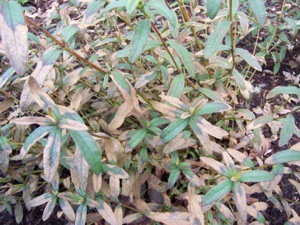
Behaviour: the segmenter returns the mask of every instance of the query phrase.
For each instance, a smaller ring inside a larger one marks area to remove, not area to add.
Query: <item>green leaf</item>
[[[76,215],[75,224],[78,225],[85,225],[86,223],[87,209],[87,205],[83,204],[82,204],[77,208]]]
[[[24,143],[22,148],[20,152],[21,157],[25,157],[26,153],[27,154],[31,147],[33,145],[40,139],[47,135],[50,132],[56,128],[52,126],[41,126],[34,130],[27,138]]]
[[[145,19],[140,21],[135,29],[132,40],[129,55],[129,61],[132,63],[134,63],[142,53],[148,41],[148,37],[150,33],[151,23],[149,19]]]
[[[121,179],[127,179],[129,176],[123,169],[117,166],[108,164],[103,164],[103,172],[107,173],[107,174],[115,177]]]
[[[233,195],[233,199],[238,210],[240,219],[243,221],[243,224],[246,224],[247,218],[247,201],[246,194],[245,190],[243,186],[240,182],[234,182],[232,190]]]
[[[207,3],[207,13],[210,19],[214,19],[220,9],[220,8],[222,4],[222,0],[208,0]]]
[[[183,92],[185,84],[185,78],[183,74],[178,74],[180,75],[176,75],[172,82],[170,87],[169,90],[169,94],[167,94],[173,97],[180,98]]]
[[[15,71],[11,66],[10,68],[6,70],[0,78],[0,89],[4,86],[9,79],[15,72]]]
[[[62,37],[67,44],[73,36],[79,31],[79,28],[75,25],[71,25],[64,27],[62,31]]]
[[[132,149],[136,147],[143,139],[146,135],[147,134],[147,130],[145,128],[143,129],[142,129],[135,131],[133,135],[130,139],[127,145],[127,148]]]
[[[193,79],[195,76],[195,67],[192,55],[185,47],[179,44],[173,40],[171,40],[167,42],[172,48],[176,50],[176,51],[180,57],[182,61],[184,66],[188,72],[188,73]]]
[[[169,21],[172,27],[177,27],[178,21],[178,19],[176,13],[172,10],[166,5],[165,1],[161,0],[151,0],[146,4],[148,7],[152,7],[154,8]]]
[[[81,152],[85,159],[91,167],[92,171],[96,174],[100,174],[102,171],[101,155],[101,151],[96,143],[88,132],[84,131],[78,131],[68,130],[75,143],[79,148]]]
[[[204,95],[212,100],[216,102],[225,102],[221,95],[217,92],[210,89],[204,88],[199,88],[198,90]]]
[[[203,196],[202,200],[202,204],[204,205],[208,205],[212,203],[217,201],[224,196],[232,189],[233,183],[231,180],[224,180],[217,185],[211,189]]]
[[[174,186],[177,181],[180,174],[180,170],[177,168],[172,168],[171,172],[168,179],[168,188],[172,188]]]
[[[123,75],[115,71],[112,71],[112,75],[114,80],[115,80],[116,85],[118,85],[123,89],[130,95],[131,93],[131,88],[128,82],[124,77]]]
[[[289,162],[300,161],[300,151],[289,149],[288,150],[284,150],[276,153],[272,155],[268,158],[265,161],[266,164],[277,164]]]
[[[296,96],[300,97],[300,88],[299,88],[295,86],[280,86],[276,87],[270,91],[270,94],[276,95],[281,94],[298,95]]]
[[[207,40],[206,45],[203,52],[204,53],[204,57],[207,59],[217,52],[221,43],[223,39],[226,35],[230,27],[231,23],[231,22],[227,20],[223,20],[222,22],[218,24],[214,32],[209,36]]]
[[[126,6],[126,10],[128,14],[132,14],[135,9],[136,9],[138,5],[140,0],[127,0]]]
[[[112,0],[111,0],[109,4],[107,4],[105,8],[100,12],[99,17],[100,18],[101,18],[103,14],[115,8],[125,7],[126,5],[126,1]]]
[[[200,115],[211,114],[213,113],[225,111],[231,108],[228,104],[223,103],[219,102],[211,102],[204,104],[200,109],[199,111],[194,114],[198,116]]]
[[[10,144],[9,143],[9,139],[8,141],[7,137],[3,136],[0,136],[0,150],[3,151],[11,151],[12,149]]]
[[[253,170],[255,171],[251,171],[243,173],[242,174],[239,180],[242,182],[266,182],[273,181],[274,179],[274,175],[272,173],[262,170]]]
[[[46,146],[45,146],[43,158],[44,166],[45,179],[47,182],[51,182],[54,178],[58,168],[60,155],[61,140],[62,132],[61,134],[61,129],[57,128],[55,128],[50,132]]]
[[[28,30],[25,21],[23,13],[22,8],[16,1],[2,1],[0,5],[0,25],[1,23],[0,29],[1,37],[2,41],[1,42],[2,48],[7,55],[10,62],[13,68],[14,68],[18,75],[22,75],[25,71],[26,67],[27,56],[28,46],[27,37]]]
[[[266,18],[266,8],[264,2],[264,0],[248,0],[250,7],[254,14],[256,19],[260,26],[264,26]]]
[[[49,218],[53,211],[55,206],[56,206],[57,199],[56,195],[55,197],[52,197],[52,198],[46,205],[43,211],[43,215],[42,217],[43,221],[45,221]]]
[[[280,148],[281,147],[288,143],[291,138],[292,138],[294,131],[296,127],[295,122],[295,120],[293,116],[294,115],[288,114],[286,118],[282,124],[283,124],[283,126],[280,133],[279,144]]]
[[[177,119],[176,121],[172,123],[164,129],[160,136],[162,140],[163,143],[166,143],[170,141],[174,138],[188,125],[189,121],[189,119]]]
[[[250,66],[259,71],[262,71],[262,68],[257,59],[250,53],[248,51],[241,48],[235,48],[234,52],[247,62]]]

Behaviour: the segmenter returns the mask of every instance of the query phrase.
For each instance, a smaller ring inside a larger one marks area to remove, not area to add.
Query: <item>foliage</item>
[[[270,203],[287,214],[287,222],[297,222],[299,217],[282,196],[280,181],[285,173],[294,173],[289,165],[300,165],[300,142],[289,145],[294,136],[300,137],[300,133],[295,116],[300,106],[290,107],[293,102],[300,103],[300,83],[275,87],[266,94],[262,105],[250,105],[256,90],[253,83],[253,76],[261,73],[271,59],[274,64],[273,74],[278,73],[287,52],[292,49],[299,29],[299,4],[289,0],[277,1],[280,5],[279,16],[275,15],[264,0],[221,0],[213,1],[179,0],[175,1],[153,0],[118,0],[65,1],[59,5],[53,2],[53,10],[49,10],[45,16],[35,12],[33,7],[21,6],[28,1],[0,0],[0,12],[1,54],[4,58],[1,62],[0,93],[3,100],[0,104],[0,165],[1,173],[0,212],[7,211],[15,215],[17,223],[22,222],[24,209],[30,210],[36,206],[45,205],[42,220],[47,220],[58,208],[59,214],[77,225],[102,221],[115,225],[148,220],[150,224],[247,224],[268,224],[263,212],[269,205],[252,196],[256,193],[264,193]],[[271,148],[271,141],[286,150],[281,151]],[[299,183],[291,178],[290,183],[300,190]],[[271,137],[265,137],[264,130],[270,128]],[[43,16],[43,24],[38,24],[35,19]],[[293,80],[299,80],[299,76],[291,75]],[[254,41],[252,46],[247,45],[249,40]]]

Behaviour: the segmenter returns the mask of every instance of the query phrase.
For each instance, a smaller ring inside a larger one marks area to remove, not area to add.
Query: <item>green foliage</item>
[[[1,191],[0,196],[0,212],[7,211],[15,214],[17,224],[24,218],[23,206],[30,210],[34,207],[45,205],[42,217],[43,221],[55,216],[54,209],[59,206],[63,216],[76,225],[104,221],[112,225],[138,223],[146,218],[157,224],[246,224],[250,222],[267,224],[269,217],[262,212],[270,205],[287,212],[287,223],[294,223],[299,218],[286,199],[282,198],[282,179],[287,173],[294,174],[289,181],[298,191],[300,186],[295,177],[300,177],[289,165],[299,165],[300,157],[298,118],[300,97],[297,74],[285,75],[289,86],[281,85],[259,91],[265,84],[254,83],[252,79],[267,76],[266,80],[274,80],[272,76],[282,73],[285,57],[295,45],[299,28],[299,14],[293,1],[274,1],[279,5],[273,13],[269,2],[262,0],[231,0],[205,1],[123,0],[64,1],[52,11],[46,11],[42,26],[34,21],[37,12],[21,6],[27,1],[12,1],[0,0],[0,27],[2,52],[0,86],[0,148]],[[265,193],[268,204],[252,196]],[[279,151],[277,147],[287,146],[287,150]],[[268,70],[273,60],[273,74]],[[178,207],[178,202],[184,202],[186,207]]]

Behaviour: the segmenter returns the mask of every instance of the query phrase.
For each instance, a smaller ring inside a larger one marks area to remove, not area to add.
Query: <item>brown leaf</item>
[[[6,99],[1,102],[0,103],[0,113],[4,112],[6,110],[13,104],[13,100],[10,98],[8,98]]]
[[[115,130],[119,128],[123,123],[126,117],[129,116],[133,109],[133,107],[134,106],[130,105],[126,100],[118,109],[116,114],[114,118],[109,125],[109,129],[111,130]]]
[[[158,222],[160,222],[167,225],[172,225],[176,224],[185,225],[190,225],[189,218],[190,220],[190,214],[185,212],[174,212],[170,213],[168,212],[164,213],[154,212],[150,212],[148,216],[150,218]]]

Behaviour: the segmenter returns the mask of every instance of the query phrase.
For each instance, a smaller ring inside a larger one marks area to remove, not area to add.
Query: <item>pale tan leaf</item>
[[[150,209],[146,202],[139,198],[135,198],[133,202],[133,204],[140,212],[145,213],[150,211]]]
[[[85,191],[87,186],[88,175],[89,171],[89,165],[86,161],[81,153],[81,152],[77,146],[75,149],[74,161],[71,165],[71,177],[77,191],[79,188],[80,190]]]
[[[234,168],[235,166],[234,162],[230,156],[227,152],[223,152],[223,159],[227,167],[229,167]]]
[[[300,183],[297,182],[297,181],[290,179],[289,180],[289,181],[292,185],[293,183],[293,185],[297,190],[298,193],[300,193]]]
[[[73,120],[67,119],[63,119],[65,120],[62,120],[58,126],[63,129],[63,128],[68,129],[74,130],[75,131],[79,131],[88,130],[88,127],[80,122]]]
[[[124,217],[123,220],[123,224],[129,224],[133,222],[143,216],[141,213],[133,213],[135,214],[130,214]]]
[[[120,204],[116,206],[114,212],[115,216],[117,220],[117,224],[120,225],[124,224],[123,223],[123,216],[124,218],[123,213],[122,207]]]
[[[61,208],[63,211],[63,212],[67,217],[69,219],[72,221],[75,221],[76,215],[75,217],[75,213],[72,207],[69,202],[64,199],[60,198],[59,199],[59,204]]]
[[[232,220],[233,222],[235,219],[235,215],[233,215],[233,214],[229,208],[223,204],[219,202],[216,204],[216,205],[222,214],[227,218]]]
[[[118,109],[116,114],[114,118],[109,125],[109,129],[111,130],[115,130],[119,128],[123,123],[126,117],[131,113],[133,109],[132,105],[130,105],[126,100]]]
[[[16,221],[18,224],[22,221],[23,217],[23,208],[21,202],[18,200],[15,206],[15,213],[14,211]]]
[[[70,103],[70,108],[75,110],[77,111],[81,109],[83,105],[89,101],[93,96],[93,94],[88,92],[91,90],[88,88],[84,88],[86,89],[78,89],[72,97],[71,104]]]
[[[173,106],[184,111],[189,111],[189,107],[177,98],[175,98],[177,97],[167,96],[163,94],[160,95],[160,96],[162,100],[166,101],[172,105]]]
[[[233,195],[233,199],[237,208],[239,213],[239,217],[238,219],[240,222],[240,224],[245,224],[247,221],[247,203],[246,194],[244,189],[242,183],[238,182],[235,182],[233,186],[233,191],[232,189]]]
[[[107,203],[101,200],[99,202],[98,200],[99,206],[97,207],[96,208],[99,213],[105,220],[106,221],[111,225],[118,225],[118,223],[116,217],[111,208]]]
[[[109,187],[110,185],[111,193],[112,197],[117,198],[118,198],[118,197],[120,193],[120,179],[113,176],[110,176],[109,181]]]
[[[204,216],[201,204],[197,200],[197,199],[194,194],[189,194],[188,199],[189,204],[188,207],[189,213],[191,214],[190,223],[192,225],[204,225]]]
[[[160,102],[154,101],[151,102],[154,109],[162,113],[162,114],[174,117],[176,117],[177,113],[176,115],[176,110],[178,110],[174,107]],[[182,111],[181,111],[182,113],[184,112]]]
[[[52,120],[51,119],[47,117],[42,117],[28,116],[26,117],[18,118],[10,120],[12,121],[10,122],[15,124],[22,125],[26,125],[37,124],[41,126],[49,126],[54,125]]]
[[[204,131],[210,135],[216,138],[221,139],[226,136],[228,136],[228,132],[221,128],[214,126],[202,117],[198,117],[196,121],[198,126]]]
[[[59,50],[54,47],[50,47],[44,52],[43,56],[37,64],[37,65],[30,77],[34,78],[36,81],[39,87],[43,85],[47,77],[51,72],[53,68],[53,66],[59,55],[61,51],[62,50]],[[22,111],[26,111],[32,103],[35,97],[31,95],[30,87],[28,86],[28,82],[25,82],[21,96],[20,105]],[[41,105],[40,106],[43,108]]]
[[[102,173],[98,174],[98,175],[94,173],[93,172],[92,179],[93,177],[93,182],[94,190],[95,192],[99,192],[101,188],[102,182]]]
[[[6,110],[13,104],[13,100],[10,98],[8,98],[6,99],[1,102],[0,103],[0,113],[4,112]]]
[[[165,145],[163,152],[166,154],[168,154],[174,151],[188,148],[189,147],[196,144],[198,142],[195,140],[190,138],[186,138],[184,137],[184,133],[181,133],[172,140]]]
[[[226,166],[218,161],[215,160],[211,158],[204,157],[200,157],[201,161],[202,161],[206,164],[211,167],[219,173],[222,174],[227,170]]]
[[[45,193],[33,199],[29,202],[28,201],[27,207],[29,208],[37,206],[44,204],[49,201],[51,200],[52,195],[49,193]]]
[[[160,222],[167,225],[172,225],[176,224],[185,225],[190,225],[189,218],[190,220],[190,214],[185,212],[173,212],[171,213],[167,212],[163,213],[155,212],[150,212],[148,216],[150,218],[158,222]]]
[[[115,162],[117,161],[117,157],[116,150],[119,146],[120,145],[119,140],[118,142],[115,138],[111,138],[105,142],[105,152],[107,157],[110,162],[114,161]]]
[[[6,2],[1,2],[0,9],[0,22],[1,44],[3,49],[7,55],[13,67],[16,71],[18,75],[23,75],[26,69],[27,54],[28,48],[28,29],[26,25],[23,13],[22,8],[17,2],[11,1]]]

